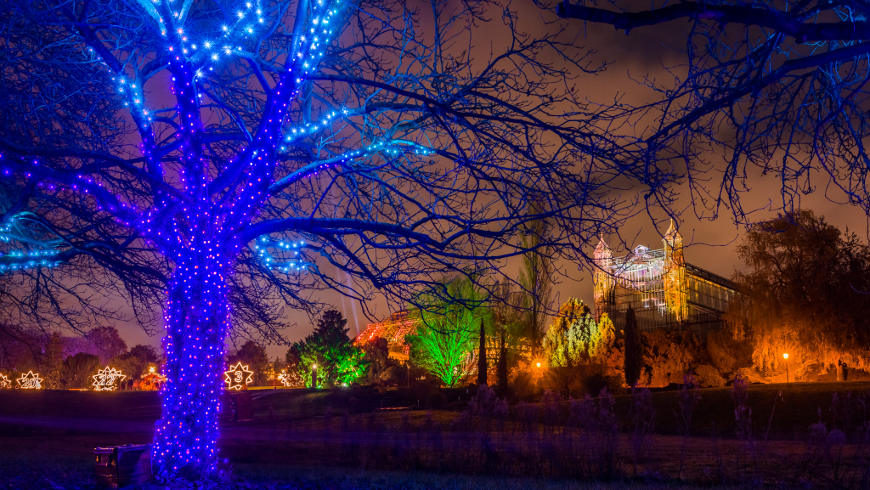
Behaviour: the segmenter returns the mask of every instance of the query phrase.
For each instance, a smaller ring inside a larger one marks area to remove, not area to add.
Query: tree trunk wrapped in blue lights
[[[224,367],[224,344],[230,325],[230,317],[225,276],[231,269],[227,263],[222,263],[215,258],[208,259],[210,243],[206,242],[179,255],[180,262],[171,281],[164,317],[166,333],[163,343],[166,359],[164,370],[167,380],[161,391],[163,404],[161,418],[156,424],[152,460],[158,476],[167,481],[180,477],[195,481],[213,477],[218,471],[217,441],[219,433],[218,422],[223,384],[222,374]]]
[[[9,115],[0,127],[0,272],[33,294],[2,296],[2,311],[87,329],[93,318],[115,318],[115,311],[101,309],[93,298],[124,298],[143,327],[165,327],[166,381],[162,389],[163,410],[154,435],[153,466],[160,481],[219,479],[217,442],[225,342],[231,329],[256,330],[275,339],[287,325],[287,309],[312,307],[316,302],[306,291],[330,288],[362,302],[385,293],[392,301],[412,298],[438,284],[447,272],[474,278],[503,273],[503,262],[535,247],[575,261],[583,257],[582,245],[606,223],[614,225],[633,211],[613,200],[607,182],[627,170],[617,165],[619,144],[595,131],[595,118],[609,108],[589,107],[563,85],[571,78],[564,65],[595,71],[581,51],[560,42],[557,33],[536,38],[518,33],[512,11],[499,11],[497,29],[508,43],[492,52],[453,50],[443,40],[472,35],[466,27],[483,21],[489,13],[466,3],[432,4],[429,13],[409,12],[401,0],[353,4],[335,0],[193,2],[180,0],[16,3],[3,4],[3,17],[12,19],[4,41],[16,55],[0,58],[0,70],[12,74],[0,94],[0,110]],[[536,219],[555,223],[532,241],[521,237]]]

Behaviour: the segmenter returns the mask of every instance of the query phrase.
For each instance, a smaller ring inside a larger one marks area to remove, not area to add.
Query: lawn
[[[748,438],[735,438],[734,405],[729,389],[698,390],[691,432],[686,438],[679,434],[679,391],[653,392],[654,433],[641,435],[633,430],[632,399],[627,394],[614,397],[615,431],[577,419],[580,402],[529,403],[513,407],[508,417],[463,414],[463,392],[454,390],[437,399],[448,408],[426,409],[430,396],[405,389],[384,393],[363,389],[310,392],[302,390],[261,390],[249,392],[254,406],[254,420],[240,423],[225,417],[221,445],[237,488],[528,488],[583,487],[585,481],[603,482],[610,486],[734,485],[823,486],[862,487],[868,475],[867,405],[870,383],[751,385],[747,402],[752,410],[752,435]],[[32,393],[0,391],[0,472],[7,487],[87,488],[93,485],[93,446],[148,442],[159,411],[159,396],[153,392],[102,393],[50,391]],[[809,426],[821,418],[824,428],[811,437]],[[594,402],[585,407],[587,416],[598,420]]]

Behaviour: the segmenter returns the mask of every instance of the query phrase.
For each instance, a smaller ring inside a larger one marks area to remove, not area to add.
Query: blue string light
[[[300,241],[274,240],[267,236],[262,236],[251,245],[251,249],[264,266],[286,274],[304,272],[314,265],[311,262],[305,261],[301,252],[305,246],[305,241]],[[269,251],[274,249],[275,253]]]
[[[188,221],[182,225],[176,218],[164,223],[155,223],[158,213],[150,214],[141,224],[146,230],[171,239],[170,256],[175,264],[164,312],[165,337],[163,343],[167,361],[165,368],[167,379],[162,388],[162,418],[156,423],[152,459],[158,478],[166,483],[178,480],[207,481],[220,476],[217,442],[225,340],[231,326],[232,314],[228,298],[228,283],[242,244],[220,238],[234,235],[226,231],[239,229],[251,219],[265,199],[279,141],[281,125],[305,75],[313,70],[323,55],[324,46],[335,34],[331,24],[339,11],[323,0],[316,0],[303,36],[296,45],[302,47],[291,53],[285,75],[273,88],[273,96],[278,103],[250,144],[250,152],[240,154],[232,164],[244,163],[243,190],[232,203],[215,206],[208,191],[208,165],[202,150],[203,123],[199,118],[199,80],[211,64],[228,55],[243,54],[241,43],[236,44],[236,37],[257,34],[257,26],[265,24],[264,14],[258,3],[246,2],[236,13],[237,21],[223,25],[221,36],[196,41],[184,31],[183,20],[187,14],[172,9],[172,2],[159,4],[154,10],[158,13],[163,9],[175,13],[159,22],[167,43],[172,86],[180,120],[176,135],[182,160],[180,177],[189,200],[179,209]],[[267,239],[255,241],[252,249],[263,260],[276,262],[280,271],[304,270],[305,264],[301,259],[277,260],[268,252],[272,248],[282,255],[298,256],[297,243]]]
[[[38,236],[32,226],[27,226],[31,220],[31,214],[26,212],[9,215],[0,226],[0,243],[10,246],[18,246],[22,248],[8,251],[0,251],[0,273],[10,273],[38,267],[55,267],[63,263],[57,258],[65,248],[62,241],[55,239],[48,239]]]
[[[229,284],[242,247],[249,246],[257,258],[274,269],[289,274],[312,269],[315,265],[304,259],[305,242],[264,236],[249,243],[239,243],[239,233],[257,214],[270,195],[275,165],[286,145],[335,126],[337,122],[365,111],[342,108],[326,110],[316,122],[289,128],[286,118],[304,80],[317,68],[327,46],[335,37],[341,1],[312,0],[304,23],[271,92],[269,110],[245,149],[225,165],[242,169],[237,180],[241,188],[231,198],[216,201],[209,188],[213,174],[205,149],[201,102],[207,75],[222,61],[246,55],[257,43],[256,37],[285,19],[268,19],[284,11],[266,12],[258,1],[244,2],[210,32],[189,33],[186,23],[192,0],[135,0],[156,23],[168,65],[170,87],[176,100],[172,159],[178,157],[178,165],[173,167],[172,195],[156,190],[149,208],[115,191],[110,183],[69,166],[44,166],[40,159],[24,156],[0,157],[0,172],[6,177],[34,183],[47,191],[70,190],[94,203],[94,213],[109,213],[118,224],[135,231],[173,264],[164,311],[165,382],[162,387],[162,416],[155,426],[151,465],[162,482],[190,481],[207,482],[220,477],[220,462],[217,444],[225,344],[233,314],[229,301]],[[157,117],[149,107],[140,74],[115,62],[104,51],[87,48],[87,56],[110,72],[118,97],[130,113],[144,139],[140,146],[146,165],[154,161],[155,182],[164,183],[157,144],[146,139]],[[403,154],[428,155],[431,149],[410,141],[390,139],[364,142],[360,148],[312,164],[295,173],[296,177],[312,175],[335,165],[349,165],[355,160],[375,155],[390,158]],[[0,254],[0,272],[38,266],[54,266],[68,244],[45,239],[39,244]],[[10,244],[25,243],[10,224],[0,227],[0,242]],[[164,139],[165,125],[159,125],[160,139]]]

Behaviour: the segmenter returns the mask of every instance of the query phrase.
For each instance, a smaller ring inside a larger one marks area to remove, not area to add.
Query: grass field
[[[752,432],[749,438],[735,438],[734,405],[730,389],[699,390],[689,437],[679,436],[679,391],[653,392],[654,433],[639,435],[632,430],[632,399],[627,395],[615,396],[616,431],[600,429],[576,420],[578,401],[514,406],[508,417],[467,416],[458,409],[464,405],[462,391],[447,393],[443,398],[450,409],[416,409],[419,400],[413,391],[338,390],[334,391],[259,390],[250,392],[254,408],[253,421],[236,423],[227,416],[222,433],[222,454],[228,459],[231,476],[237,488],[583,488],[591,480],[609,486],[744,485],[867,487],[870,462],[868,397],[870,383],[759,385],[749,387],[748,404],[752,411]],[[53,391],[37,392],[4,392],[0,393],[0,484],[10,488],[89,488],[94,484],[92,451],[95,446],[148,442],[160,409],[157,392],[102,393]],[[826,431],[811,438],[809,426],[822,420]]]

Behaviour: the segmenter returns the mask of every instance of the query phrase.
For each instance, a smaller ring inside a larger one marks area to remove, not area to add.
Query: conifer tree
[[[483,319],[480,322],[479,344],[478,353],[478,385],[487,385],[487,355],[485,341],[486,343],[486,334]]]
[[[504,328],[502,329],[500,337],[499,357],[497,367],[497,389],[499,394],[503,396],[506,395],[508,388],[508,376],[507,353]]]
[[[544,337],[543,349],[551,367],[573,367],[589,362],[596,356],[597,348],[600,339],[597,325],[588,306],[578,299],[570,298],[561,307],[558,315]]]
[[[626,313],[624,333],[625,347],[624,365],[625,371],[625,379],[627,384],[632,387],[636,386],[640,377],[643,359],[642,347],[640,333],[638,329],[635,313],[630,305]]]

